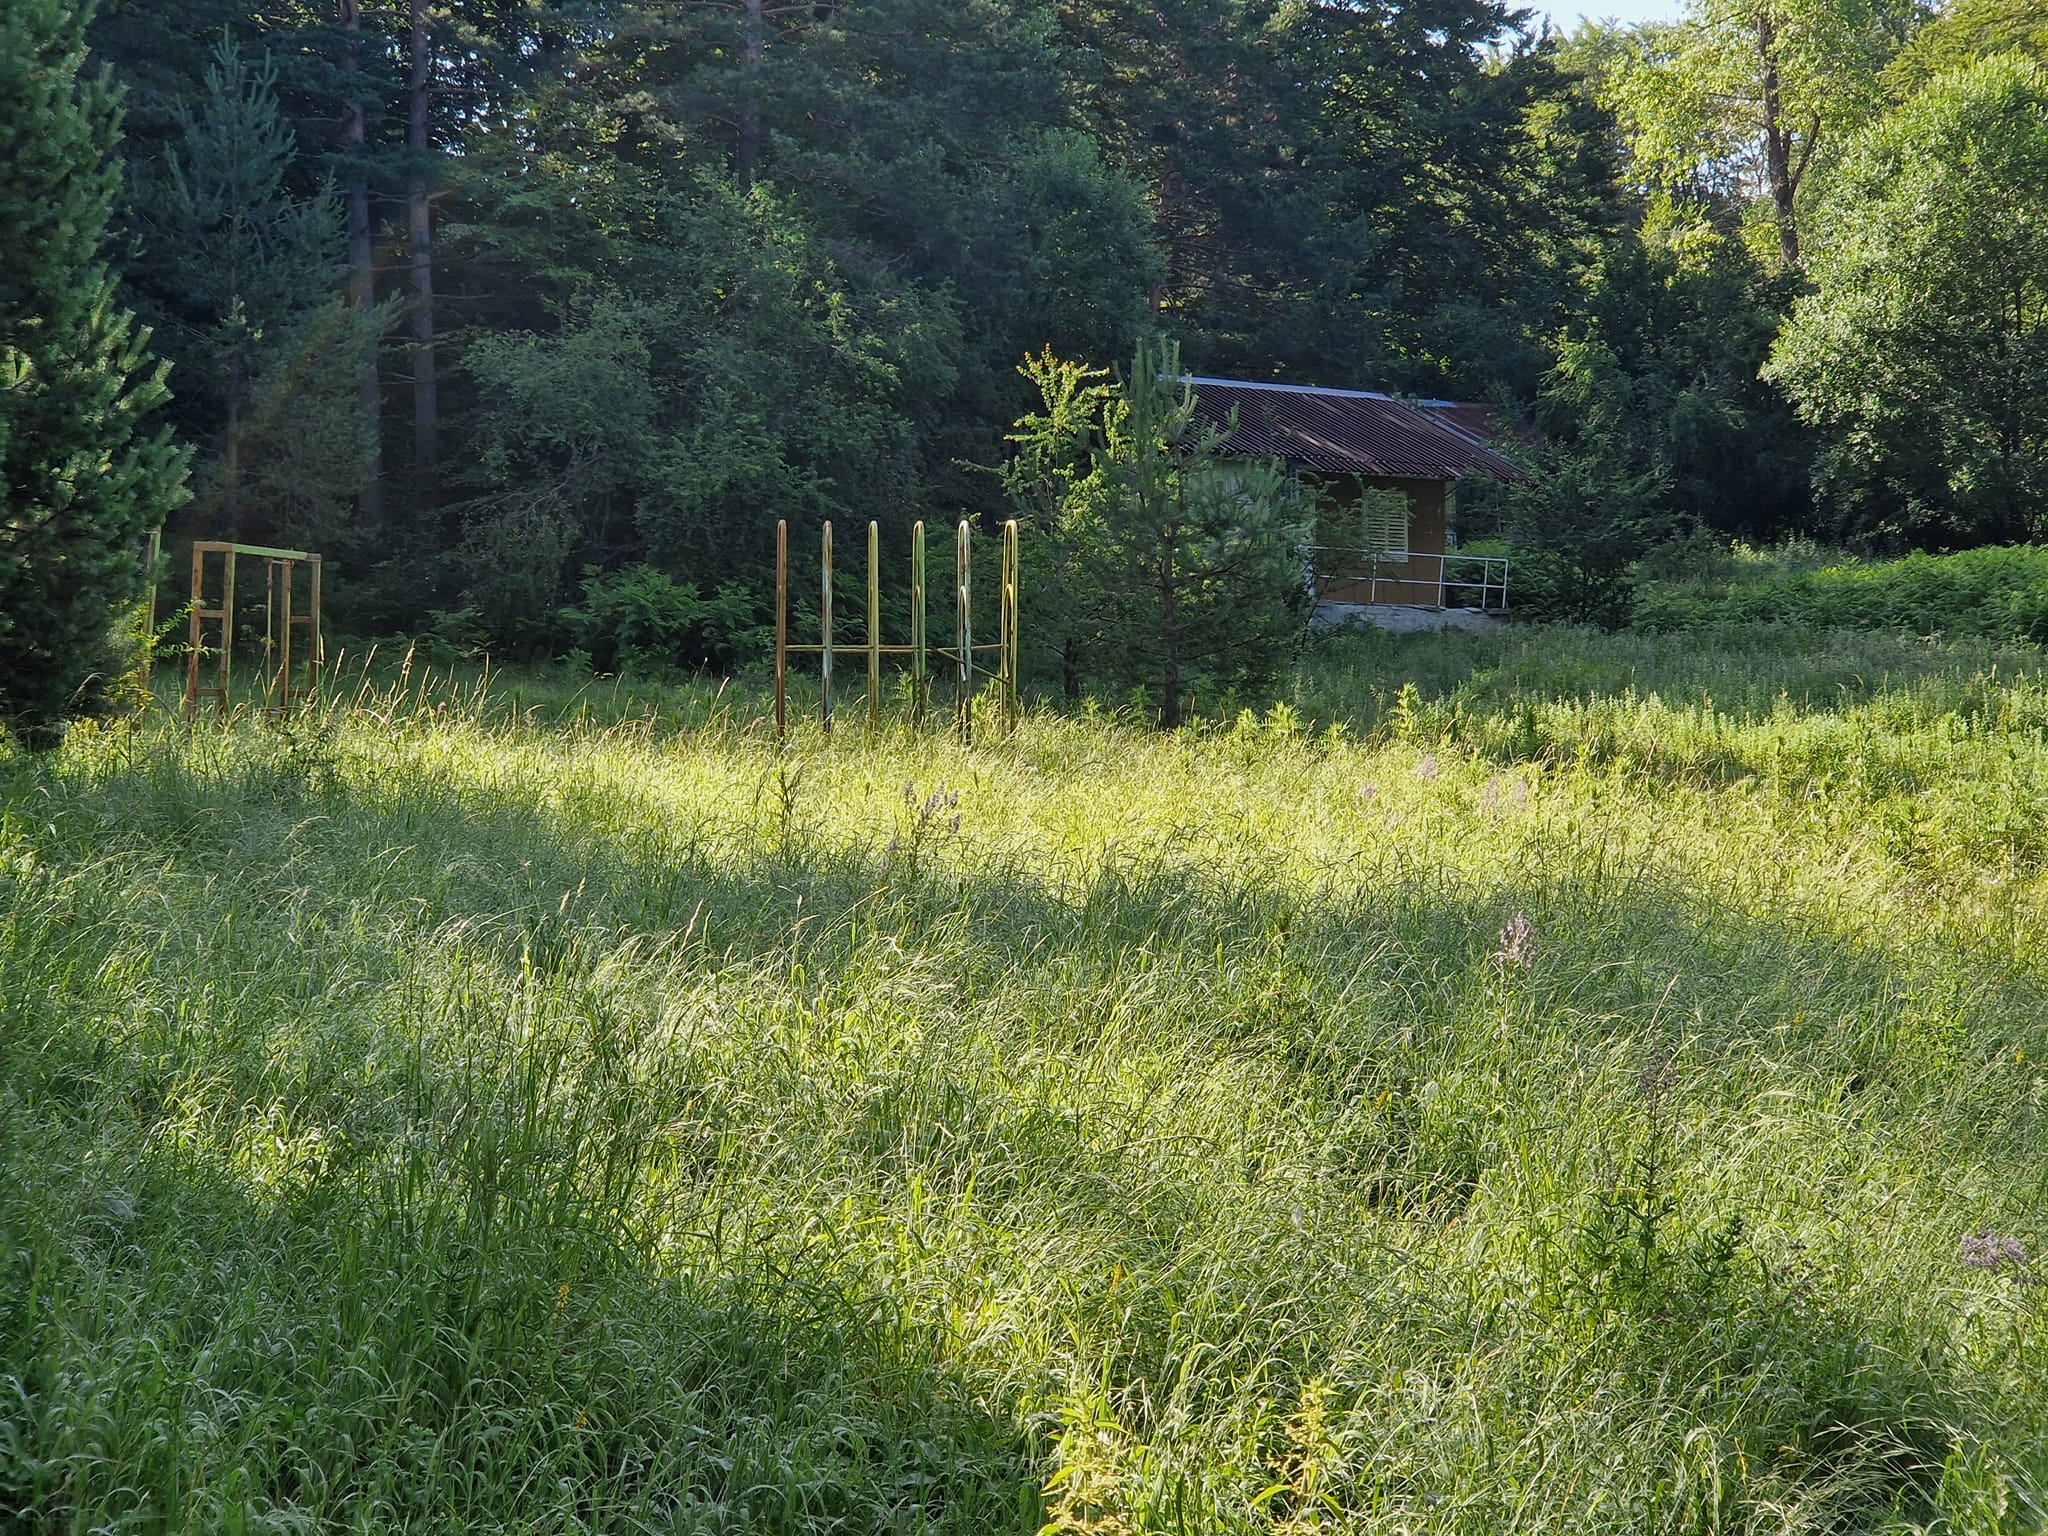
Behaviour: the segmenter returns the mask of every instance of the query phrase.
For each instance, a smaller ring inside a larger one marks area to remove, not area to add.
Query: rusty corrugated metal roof
[[[1527,472],[1487,444],[1498,424],[1490,407],[1446,401],[1429,401],[1411,405],[1384,393],[1186,376],[1181,380],[1194,388],[1198,415],[1220,429],[1228,426],[1234,408],[1237,424],[1224,444],[1228,451],[1272,455],[1302,466],[1333,472],[1385,477],[1455,480],[1476,474],[1513,483],[1530,479]]]

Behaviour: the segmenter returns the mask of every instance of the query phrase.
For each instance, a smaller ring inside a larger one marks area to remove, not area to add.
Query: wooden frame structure
[[[868,721],[871,729],[880,719],[882,657],[909,657],[914,709],[921,714],[929,702],[931,659],[951,664],[955,682],[954,699],[955,726],[964,742],[972,742],[972,706],[976,672],[997,682],[997,705],[1005,722],[1014,722],[1017,712],[1019,609],[1018,525],[1014,519],[1003,524],[997,638],[980,644],[973,639],[972,594],[972,537],[969,523],[962,519],[955,532],[955,635],[953,646],[931,646],[927,630],[926,529],[922,520],[912,525],[910,643],[886,644],[882,634],[879,524],[867,523],[867,633],[864,643],[836,644],[833,637],[834,552],[832,523],[823,523],[821,538],[820,643],[792,643],[789,638],[788,522],[777,521],[776,540],[774,717],[778,740],[787,735],[787,673],[791,654],[817,654],[820,658],[820,722],[828,733],[832,727],[834,655],[851,653],[866,656]],[[994,652],[995,668],[978,664],[975,657]]]
[[[245,557],[263,559],[265,571],[264,688],[267,707],[279,713],[288,712],[295,701],[315,698],[325,654],[321,627],[322,556],[318,553],[217,541],[196,541],[192,548],[187,680],[183,707],[188,719],[195,717],[201,698],[217,698],[225,711],[230,697],[238,560]],[[217,621],[219,637],[216,683],[202,686],[203,623]],[[219,602],[209,606],[205,593],[208,556],[220,556]],[[307,602],[303,612],[294,612],[294,589],[300,568],[308,573]],[[302,628],[308,633],[302,662],[297,658],[294,636]],[[305,667],[305,686],[294,686],[294,666]]]

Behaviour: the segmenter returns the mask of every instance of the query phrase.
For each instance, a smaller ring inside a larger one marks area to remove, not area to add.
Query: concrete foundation
[[[1322,602],[1315,607],[1311,620],[1312,627],[1323,628],[1350,625],[1369,625],[1396,633],[1412,633],[1453,628],[1477,632],[1487,632],[1501,627],[1506,620],[1503,612],[1466,608],[1448,608],[1418,605],[1370,604]]]

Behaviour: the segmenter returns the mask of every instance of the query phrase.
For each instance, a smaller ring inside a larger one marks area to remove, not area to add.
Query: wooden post
[[[928,689],[926,643],[925,524],[920,520],[914,523],[912,533],[911,652],[913,717],[922,721],[927,703]]]
[[[782,741],[786,736],[787,609],[788,595],[787,520],[778,520],[776,529],[775,608],[775,636],[774,718],[777,741]]]
[[[867,552],[867,617],[868,723],[871,731],[878,726],[880,717],[881,643],[879,548],[879,523],[871,519],[868,525]]]
[[[833,572],[832,525],[829,520],[823,524],[822,539],[821,635],[822,646],[820,717],[824,730],[829,734],[831,723],[831,692],[833,659],[832,614]]]

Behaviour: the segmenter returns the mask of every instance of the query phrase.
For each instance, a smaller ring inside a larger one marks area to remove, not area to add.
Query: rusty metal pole
[[[157,569],[161,556],[162,528],[157,528],[150,533],[146,542],[144,558],[145,601],[144,612],[144,647],[145,669],[153,665],[156,634],[157,596]],[[145,681],[149,678],[146,670]]]
[[[925,526],[921,519],[914,523],[912,533],[911,652],[913,717],[922,722],[928,699],[926,615]]]
[[[237,559],[236,551],[232,547],[225,553],[225,570],[220,617],[222,629],[221,653],[219,670],[220,704],[223,714],[230,710],[231,667]]]
[[[822,646],[820,717],[823,728],[829,735],[831,723],[831,696],[833,657],[832,621],[833,571],[832,525],[829,520],[823,524],[822,539],[821,632]]]
[[[195,541],[192,553],[188,630],[187,674],[184,707],[188,720],[195,718],[199,694],[202,640],[203,572],[204,553]]]
[[[879,548],[879,526],[877,521],[870,520],[867,531],[867,621],[868,721],[871,732],[878,726],[880,715],[880,681],[881,643]]]
[[[963,518],[956,528],[956,628],[957,650],[956,681],[956,722],[963,744],[972,745],[972,697],[971,536],[968,522]]]
[[[309,703],[317,698],[324,661],[324,636],[321,623],[323,557],[315,552],[308,557],[310,572],[309,617],[309,663],[307,697]]]
[[[280,715],[290,714],[292,698],[292,617],[295,561],[277,561],[281,588],[281,622],[279,626],[278,669],[278,694]]]
[[[1003,569],[1003,647],[1001,658],[1004,680],[1004,707],[1009,726],[1014,728],[1019,716],[1018,697],[1019,662],[1019,615],[1018,602],[1020,581],[1018,524],[1013,518],[1004,524]]]
[[[786,520],[778,520],[776,527],[775,610],[775,637],[774,716],[777,741],[785,739],[787,731],[786,706],[788,569]]]

